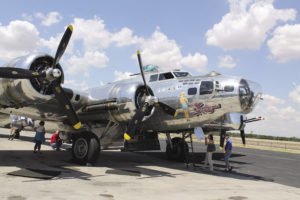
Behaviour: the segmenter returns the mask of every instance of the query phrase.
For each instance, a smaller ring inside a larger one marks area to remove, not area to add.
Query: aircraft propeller
[[[0,78],[4,78],[21,79],[28,79],[33,78],[46,77],[46,73],[44,72],[36,72],[29,70],[20,68],[6,67],[1,67],[0,70]]]
[[[59,103],[63,106],[66,115],[67,115],[68,119],[74,128],[77,129],[81,128],[81,124],[76,113],[73,108],[71,103],[69,99],[62,88],[58,79],[61,75],[61,71],[56,67],[65,51],[72,34],[73,30],[72,25],[69,25],[64,34],[57,49],[55,57],[52,66],[46,70],[41,72],[38,72],[20,68],[6,67],[0,67],[0,78],[24,79],[39,78],[44,78],[48,81],[53,83],[53,90],[55,97]]]
[[[224,146],[225,137],[226,131],[225,129],[221,129],[220,132],[220,148],[223,148]]]
[[[146,97],[144,102],[136,112],[132,119],[129,123],[126,131],[124,134],[124,139],[126,140],[130,140],[134,134],[135,130],[138,125],[143,119],[147,112],[151,111],[151,110],[154,105],[158,105],[168,114],[174,116],[174,115],[176,111],[175,109],[163,103],[158,101],[157,97],[151,95],[151,94],[146,83],[144,74],[142,61],[140,53],[140,51],[137,51],[137,56],[139,64],[139,66],[143,80],[144,84]]]
[[[243,145],[247,145],[246,144],[245,132],[243,128],[241,131],[240,129],[240,134],[242,141]]]

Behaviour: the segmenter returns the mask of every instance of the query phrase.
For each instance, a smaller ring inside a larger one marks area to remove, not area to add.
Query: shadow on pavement
[[[124,175],[139,178],[145,178],[166,177],[175,178],[188,172],[209,174],[217,176],[227,177],[244,180],[247,179],[255,180],[274,181],[263,177],[242,173],[236,171],[229,173],[224,172],[223,153],[220,152],[214,153],[213,157],[215,169],[215,172],[212,173],[204,167],[203,161],[205,157],[205,153],[195,153],[189,156],[189,163],[194,163],[196,167],[192,171],[191,168],[186,168],[186,164],[167,160],[164,152],[140,152],[138,153],[107,150],[101,152],[98,162],[92,167],[106,167],[111,168],[103,174],[96,176],[107,176],[111,174],[118,175]],[[74,178],[79,179],[88,180],[93,176],[78,169],[78,165],[71,162],[71,151],[62,151],[58,152],[49,150],[47,151],[43,151],[42,154],[33,154],[32,149],[28,150],[0,150],[0,166],[15,166],[22,169],[53,170],[60,172],[59,179],[70,179]],[[172,169],[179,170],[182,172],[174,174],[167,172],[167,170],[157,170],[149,169],[148,166],[155,166]],[[230,160],[235,166],[236,170],[243,165],[252,163]],[[34,137],[23,136],[21,133],[20,141],[32,142]],[[246,156],[242,154],[233,154],[232,158]],[[8,138],[8,135],[0,134],[0,138]],[[45,145],[49,145],[47,142]],[[147,177],[141,177],[142,175]]]

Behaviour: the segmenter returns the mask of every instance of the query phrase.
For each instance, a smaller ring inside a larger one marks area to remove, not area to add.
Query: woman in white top
[[[213,138],[213,136],[214,135],[210,134],[206,137],[205,138],[205,145],[207,145],[207,149],[205,161],[205,167],[208,163],[209,164],[210,170],[211,171],[213,171],[213,163],[212,159],[213,153],[216,149]]]

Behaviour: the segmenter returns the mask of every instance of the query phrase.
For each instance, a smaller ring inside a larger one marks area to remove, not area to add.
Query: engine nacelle
[[[53,91],[52,86],[50,82],[42,78],[24,79],[10,79],[2,78],[0,81],[0,106],[3,108],[10,107],[17,108],[29,105],[42,103],[52,98]],[[52,66],[53,61],[53,57],[45,54],[33,54],[26,56],[17,58],[6,64],[2,67],[13,67],[27,69],[40,72],[45,70]],[[64,78],[63,72],[61,66],[57,63],[57,68],[62,72],[61,77],[58,78],[58,81],[63,82]]]
[[[93,91],[97,93],[104,91],[101,95],[97,95],[98,98],[106,99],[115,99],[117,100],[116,105],[117,103],[118,108],[110,111],[111,116],[117,121],[120,122],[127,122],[132,119],[132,118],[136,112],[136,111],[143,103],[146,97],[145,88],[142,82],[118,82],[104,87],[106,88],[99,89],[98,87],[98,91]],[[154,110],[152,109],[148,114],[147,112],[144,119],[146,119],[152,116]],[[151,94],[153,95],[153,93],[149,87],[148,90],[149,89]]]

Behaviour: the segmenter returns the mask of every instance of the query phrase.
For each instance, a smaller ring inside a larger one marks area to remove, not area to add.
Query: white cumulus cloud
[[[285,101],[279,98],[272,95],[266,94],[264,94],[263,97],[263,102],[268,102],[266,103],[270,106],[277,106],[275,107],[285,104]]]
[[[206,67],[208,60],[207,56],[198,52],[192,53],[185,56],[182,53],[180,47],[175,40],[170,39],[163,33],[159,30],[155,30],[149,38],[136,36],[133,31],[127,27],[123,27],[118,31],[112,32],[107,29],[103,20],[97,17],[90,19],[74,18],[73,26],[74,28],[72,36],[61,62],[67,64],[66,72],[70,74],[77,74],[81,73],[85,75],[89,74],[91,68],[102,68],[109,65],[109,59],[105,53],[105,50],[114,44],[119,48],[130,45],[135,45],[142,50],[144,64],[155,64],[166,70],[177,69],[184,67],[188,67],[201,72],[206,71]],[[40,38],[39,33],[35,26],[29,22],[25,21],[12,21],[8,26],[0,26],[0,45],[0,59],[6,59],[14,57],[37,50],[47,52],[46,48],[51,50],[51,55],[54,55],[64,32],[64,30],[54,36],[47,38]],[[47,15],[39,14],[40,18]]]
[[[74,28],[73,35],[73,41],[76,42],[82,42],[84,50],[85,51],[98,50],[106,48],[111,44],[112,40],[112,33],[109,32],[106,28],[106,26],[103,20],[97,17],[95,17],[92,19],[75,18],[73,23],[72,23]]]
[[[163,33],[159,30],[155,30],[150,38],[140,38],[139,43],[140,47],[141,47],[144,64],[153,64],[158,66],[162,69],[167,70],[177,69],[181,69],[183,66],[192,68],[198,71],[204,71],[208,61],[207,56],[199,53],[195,53],[194,55],[188,54],[190,55],[184,56],[182,54],[179,46],[175,40],[170,39]],[[135,60],[135,56],[134,57]]]
[[[221,57],[219,61],[219,67],[223,68],[227,68],[231,69],[236,67],[236,63],[234,59],[229,55],[224,55],[226,56]]]
[[[114,78],[115,76],[114,80],[117,81],[127,79],[131,77],[129,76],[133,73],[129,72],[125,72],[117,71],[118,70],[114,71]]]
[[[290,60],[296,59],[300,60],[300,24],[295,24],[297,25],[286,25],[279,27],[276,28],[273,34],[273,36],[267,43],[271,53],[272,57],[274,58],[280,62],[286,62]]]
[[[0,59],[6,61],[9,59],[23,55],[36,50],[38,46],[39,40],[39,33],[37,29],[32,23],[26,21],[22,21],[16,20],[15,21],[11,21],[7,26],[4,25],[0,25]]]
[[[285,22],[289,20],[294,20],[296,16],[296,10],[292,9],[278,9],[274,8],[273,4],[273,0],[229,0],[230,8],[230,12],[223,16],[222,20],[218,23],[214,25],[211,29],[207,31],[206,35],[206,39],[207,44],[217,46],[227,50],[234,49],[258,49],[265,40],[269,31],[277,25],[277,23],[281,21]]]
[[[63,86],[63,87],[70,88],[77,88],[78,91],[85,91],[89,88],[87,83],[86,82],[86,81],[77,82],[79,81],[77,80],[65,80]]]
[[[140,44],[142,51],[143,58],[144,62],[144,64],[152,64],[157,65],[162,68],[165,69],[177,69],[181,68],[180,62],[181,62],[182,55],[181,54],[180,49],[175,40],[170,40],[166,35],[161,32],[157,30],[152,34],[153,35],[149,38],[143,39]]]
[[[107,29],[103,20],[95,16],[95,17],[91,19],[75,18],[73,23],[74,31],[63,59],[71,65],[69,72],[73,74],[80,73],[80,70],[77,69],[78,63],[88,65],[86,72],[92,67],[107,66],[109,60],[105,55],[100,58],[97,58],[98,62],[91,62],[90,58],[88,58],[85,52],[103,52],[114,44],[119,48],[130,45],[136,45],[142,52],[144,64],[152,64],[157,65],[163,69],[169,70],[172,69],[181,69],[183,66],[192,68],[197,71],[206,71],[206,67],[208,60],[207,56],[199,53],[189,54],[186,56],[182,55],[180,47],[175,40],[170,39],[163,33],[159,30],[155,30],[151,36],[147,38],[135,35],[133,31],[127,27],[123,27],[119,31],[113,32]],[[63,32],[47,39],[41,39],[40,46],[49,48],[54,53],[61,38],[63,33]],[[68,57],[70,53],[74,54],[70,57]],[[91,66],[96,63],[98,66]],[[136,59],[135,54],[132,59]],[[100,65],[98,60],[102,60]]]
[[[199,53],[196,53],[193,55],[190,54],[184,57],[182,57],[181,62],[182,65],[189,68],[193,68],[195,70],[199,72],[205,72],[206,70],[205,66],[206,68],[208,61],[208,59],[206,55],[203,55]]]
[[[138,37],[134,35],[132,30],[126,27],[123,27],[119,32],[115,33],[112,37],[112,41],[116,42],[117,44],[117,46],[121,47],[129,45],[135,44],[137,43],[139,39]]]
[[[52,55],[53,54],[55,53],[57,49],[61,39],[63,35],[62,33],[58,34],[56,36],[52,36],[48,39],[41,38],[39,42],[39,46],[42,48],[46,47],[47,48],[51,51]],[[71,49],[70,48],[70,45],[68,45],[67,50]],[[70,42],[69,44],[71,44]]]
[[[139,39],[138,37],[134,35],[132,30],[126,27],[123,28],[119,31],[113,33],[107,29],[105,24],[103,20],[95,16],[94,18],[88,19],[79,18],[75,18],[72,24],[74,28],[72,36],[67,48],[65,54],[63,58],[69,66],[67,72],[71,74],[78,74],[84,71],[85,76],[86,74],[87,76],[91,68],[102,68],[108,65],[109,59],[104,52],[108,48],[113,44],[115,44],[119,47],[136,44]],[[53,54],[55,53],[58,45],[62,37],[63,31],[55,36],[45,39],[40,39],[40,45],[43,49],[43,47],[49,48]]]
[[[26,13],[22,13],[21,17],[25,20],[28,21],[32,21],[33,20],[33,16],[30,14]]]
[[[45,26],[51,26],[51,25],[59,23],[63,18],[62,17],[58,12],[52,11],[54,12],[50,12],[46,14],[39,12],[35,14],[35,17],[41,20],[41,24]]]
[[[300,85],[298,85],[294,90],[289,93],[289,97],[295,102],[300,104]]]
[[[102,68],[106,67],[107,63],[108,63],[109,59],[105,54],[105,53],[97,51],[86,51],[83,56],[77,55],[72,55],[68,60],[67,58],[68,69],[67,67],[67,72],[71,74],[75,74],[87,72],[92,68]]]
[[[257,116],[264,116],[265,120],[257,122],[246,124],[246,131],[254,131],[254,133],[282,136],[289,136],[289,137],[293,136],[300,137],[300,133],[298,130],[300,119],[300,112],[296,109],[283,100],[277,97],[270,95],[263,95],[264,100],[260,102],[254,112],[248,115]]]

